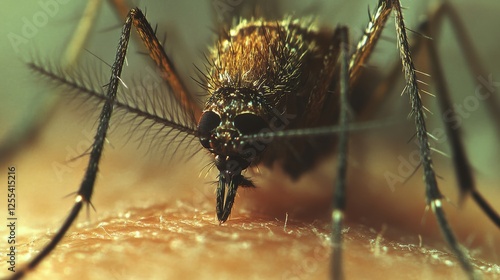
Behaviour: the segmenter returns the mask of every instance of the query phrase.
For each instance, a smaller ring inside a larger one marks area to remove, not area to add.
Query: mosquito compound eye
[[[216,127],[220,125],[221,121],[221,119],[219,115],[211,111],[207,111],[202,114],[202,115],[199,121],[198,126],[198,130],[200,141],[203,147],[208,148],[206,149],[210,148],[210,144],[209,142],[211,133]]]
[[[264,129],[268,127],[268,123],[261,117],[257,115],[250,113],[245,113],[243,114],[237,115],[234,120],[234,124],[241,134],[246,135],[250,135],[255,134],[260,132]]]
[[[218,126],[220,125],[221,121],[221,119],[218,114],[217,114],[212,111],[207,111],[202,114],[202,115],[199,121],[198,126],[198,132],[199,132],[201,136],[209,136],[212,131]]]

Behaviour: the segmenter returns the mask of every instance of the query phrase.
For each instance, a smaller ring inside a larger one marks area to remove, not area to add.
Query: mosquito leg
[[[476,189],[471,167],[467,158],[461,137],[461,131],[460,127],[452,128],[451,123],[445,122],[446,133],[450,140],[450,144],[454,167],[462,197],[470,193],[471,193],[476,202],[496,225],[500,228],[500,218],[498,215]],[[429,40],[425,43],[429,51],[429,60],[431,61],[432,69],[432,75],[434,78],[438,91],[437,98],[441,112],[454,112],[447,84],[446,85],[442,66],[439,60],[439,56],[434,42]]]
[[[84,204],[91,204],[91,198],[104,143],[109,126],[109,122],[113,111],[113,104],[116,98],[119,80],[126,54],[131,26],[132,18],[128,18],[123,28],[119,43],[115,61],[111,70],[111,76],[107,88],[107,99],[104,103],[99,119],[99,123],[91,152],[87,169],[80,187],[76,194],[75,203],[70,213],[59,230],[53,238],[41,251],[38,255],[27,264],[27,266],[17,271],[10,279],[19,279],[32,270],[51,252],[62,239],[69,228],[77,217]]]
[[[195,122],[197,121],[201,115],[201,109],[194,98],[194,97],[189,94],[179,77],[172,63],[166,54],[164,49],[158,40],[155,33],[142,12],[138,9],[132,9],[133,12],[128,14],[132,19],[132,23],[136,28],[144,44],[148,50],[150,56],[158,67],[159,74],[172,90],[173,95],[180,104],[184,112],[190,112]],[[113,2],[118,8],[118,13],[122,15],[125,3],[121,0],[113,0]]]
[[[431,14],[423,24],[418,28],[417,33],[422,33],[434,38],[438,38],[438,32],[442,22],[445,17],[450,20],[456,36],[458,40],[458,44],[462,49],[465,58],[473,75],[478,75],[482,77],[486,77],[483,67],[479,61],[478,56],[464,27],[457,13],[449,3],[445,1],[435,10]],[[468,160],[466,156],[462,141],[460,139],[460,129],[452,129],[448,123],[446,123],[447,135],[451,140],[452,154],[454,161],[456,175],[458,179],[460,190],[462,197],[469,194],[494,223],[500,228],[500,216],[477,190],[475,186],[474,180]],[[422,36],[416,36],[411,48],[411,54],[416,55],[424,46],[429,49],[430,53],[429,61],[433,67],[433,76],[436,80],[437,90],[439,93],[437,97],[441,108],[441,112],[453,112],[449,91],[447,86],[444,82],[445,80],[437,52],[434,40],[430,40]],[[369,117],[377,106],[372,104],[377,104],[383,101],[385,96],[395,84],[394,81],[398,74],[400,66],[394,65],[387,78],[377,86],[375,90],[369,96],[370,101],[365,103],[370,105],[360,110],[358,117],[365,118]],[[493,120],[500,126],[500,111],[498,108],[498,101],[495,95],[490,95],[488,102],[484,102],[492,116]],[[358,47],[359,52],[364,49]],[[367,29],[366,34],[370,34]]]
[[[350,76],[350,85],[353,87],[358,84],[357,81],[362,75],[362,73],[365,68],[365,64],[369,59],[380,37],[386,23],[390,15],[391,7],[384,1],[380,1],[374,14],[370,16],[370,20],[364,31],[363,35],[358,42],[356,49],[350,58],[349,66]],[[363,94],[364,90],[356,91],[358,97],[358,91],[362,96],[358,99],[352,104],[363,104],[357,108],[354,108],[357,118],[363,118],[373,113],[374,108],[383,101],[390,88],[395,85],[394,80],[399,74],[400,64],[395,64],[392,69],[391,73],[388,78],[377,87],[375,91],[370,91],[366,94]]]
[[[374,90],[364,93],[362,92],[360,93],[365,95],[361,98],[365,98],[368,100],[363,101],[363,106],[357,110],[357,121],[361,120],[365,121],[370,120],[375,112],[386,99],[393,90],[397,83],[395,82],[401,75],[401,63],[397,60],[391,67],[387,75],[383,79],[383,80],[376,84]],[[412,43],[410,50],[413,56],[414,56],[421,50],[422,42],[423,36],[416,36],[415,40]]]
[[[63,56],[62,66],[66,68],[70,68],[74,67],[81,53],[84,48],[85,43],[88,39],[90,32],[91,32],[96,21],[95,19],[102,4],[102,0],[90,0],[87,4],[80,20],[75,31],[73,32],[73,36],[70,41]]]
[[[335,35],[340,36],[340,54],[339,58],[340,62],[340,116],[339,118],[341,131],[339,136],[338,151],[338,159],[337,174],[333,198],[332,227],[332,244],[333,250],[331,262],[332,275],[333,279],[343,279],[342,260],[342,228],[345,208],[346,192],[347,157],[348,139],[348,120],[349,106],[348,102],[349,84],[349,80],[348,31],[346,27],[339,27]]]
[[[462,249],[457,241],[453,232],[448,223],[443,210],[441,201],[442,195],[438,187],[435,174],[432,165],[431,152],[429,144],[422,103],[417,82],[416,74],[406,33],[406,29],[399,1],[386,1],[393,9],[395,14],[397,38],[401,58],[406,82],[405,92],[409,94],[412,111],[411,114],[415,117],[416,134],[420,149],[420,157],[424,173],[424,179],[426,187],[426,194],[427,202],[431,207],[436,217],[442,233],[447,242],[459,261],[462,267],[468,275],[470,279],[478,278],[467,255]]]
[[[433,13],[429,19],[431,23],[429,27],[432,35],[438,33],[435,29],[440,27],[441,20],[445,18],[449,20],[456,36],[458,44],[461,48],[465,59],[469,67],[471,74],[475,77],[487,77],[486,72],[482,64],[478,54],[470,38],[467,33],[464,25],[458,14],[451,4],[447,1],[442,1],[441,5]],[[488,102],[484,102],[486,107],[491,115],[494,122],[496,122],[496,127],[500,127],[500,101],[495,94],[490,94],[488,98]],[[496,131],[500,134],[500,131]]]
[[[350,82],[351,86],[357,83],[356,81],[364,67],[365,62],[367,62],[372,53],[374,48],[378,41],[386,23],[391,11],[391,7],[387,5],[387,1],[380,0],[378,7],[373,17],[371,17],[370,21],[367,26],[361,39],[360,39],[355,51],[352,55],[350,59],[349,69],[350,75]]]
[[[380,36],[381,28],[385,23],[389,15],[391,10],[394,10],[396,18],[396,27],[398,43],[406,82],[405,92],[409,94],[412,110],[411,114],[415,116],[416,132],[420,148],[420,155],[424,172],[424,179],[427,191],[426,192],[427,202],[434,211],[443,235],[460,262],[461,266],[473,280],[476,276],[469,259],[460,247],[445,217],[441,202],[442,196],[437,185],[435,174],[432,165],[431,155],[422,103],[418,88],[416,74],[411,55],[410,47],[408,41],[400,4],[398,0],[380,0],[377,11],[367,27],[364,35],[358,45],[356,52],[352,55],[350,67],[351,85],[358,78],[363,64],[369,57],[373,49],[375,43]],[[416,48],[420,48],[418,42]]]
[[[446,133],[449,139],[455,172],[462,197],[470,193],[474,200],[493,222],[500,228],[500,216],[490,205],[477,190],[475,184],[472,172],[461,138],[461,127],[453,128],[449,122],[445,122]],[[450,5],[444,2],[429,19],[421,25],[421,30],[433,38],[437,38],[437,28],[444,16],[449,16],[457,34],[459,45],[461,45],[470,67],[474,73],[484,73],[480,64],[478,63],[476,55],[465,33],[465,31],[455,12]],[[437,96],[438,102],[441,112],[448,112],[455,113],[450,96],[448,87],[445,81],[445,77],[434,40],[424,40],[426,47],[429,51],[429,58],[432,68],[432,75],[436,83],[438,93]],[[488,107],[493,114],[495,119],[500,110],[498,110],[496,100],[487,100]],[[496,96],[490,95],[491,99]]]

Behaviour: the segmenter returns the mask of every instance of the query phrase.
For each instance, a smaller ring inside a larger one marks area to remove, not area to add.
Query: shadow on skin
[[[168,164],[148,163],[133,161],[126,157],[121,149],[107,147],[93,202],[98,212],[81,213],[78,226],[73,228],[57,248],[28,279],[138,279],[164,279],[169,278],[202,279],[256,278],[267,279],[327,279],[329,271],[329,195],[320,187],[312,191],[306,187],[311,185],[304,179],[305,190],[286,188],[288,178],[277,175],[257,189],[240,190],[230,220],[221,226],[215,218],[215,186],[205,182],[215,180],[211,173],[205,178],[198,178],[199,166],[196,159],[173,168]],[[449,254],[430,211],[425,214],[423,190],[419,176],[393,191],[388,188],[384,179],[371,173],[378,174],[378,167],[371,168],[351,167],[346,227],[344,234],[346,279],[464,279],[464,275],[453,256]],[[61,149],[47,148],[47,142],[43,141],[32,150],[26,150],[14,159],[19,171],[19,196],[23,201],[19,214],[24,220],[18,232],[18,265],[22,265],[48,241],[67,213],[73,199],[60,197],[75,190],[80,180],[84,165],[57,186],[46,174],[53,174],[50,164],[42,162],[60,159],[65,156],[50,154]],[[457,209],[445,202],[448,216],[462,243],[469,249],[477,269],[482,268],[485,278],[499,277],[498,254],[500,241],[496,229],[470,201],[466,201],[463,208]],[[319,169],[329,170],[332,165],[330,161]],[[266,170],[261,170],[264,178],[268,174]],[[30,172],[37,167],[38,173]]]

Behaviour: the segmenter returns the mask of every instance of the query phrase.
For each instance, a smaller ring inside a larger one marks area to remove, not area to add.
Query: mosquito
[[[278,161],[289,176],[296,179],[313,168],[326,154],[337,153],[336,179],[333,187],[331,249],[331,278],[344,279],[342,234],[346,204],[346,189],[349,185],[348,168],[349,135],[357,131],[392,125],[391,122],[358,123],[353,121],[355,116],[363,114],[372,96],[365,94],[366,102],[354,102],[353,89],[361,83],[365,67],[389,19],[393,16],[395,20],[396,37],[405,83],[402,95],[409,99],[415,127],[414,139],[418,143],[420,160],[419,168],[423,170],[427,204],[436,218],[444,238],[468,279],[480,279],[468,255],[459,243],[448,222],[442,206],[444,198],[438,186],[431,156],[430,134],[426,126],[424,105],[412,53],[425,49],[429,52],[434,77],[438,90],[436,96],[441,112],[454,111],[433,41],[421,35],[410,45],[400,0],[380,0],[355,48],[349,46],[349,29],[345,26],[321,29],[313,26],[311,22],[289,17],[276,21],[255,18],[241,20],[225,31],[207,56],[205,68],[199,68],[200,76],[198,82],[208,96],[202,107],[196,102],[195,95],[187,90],[144,14],[139,8],[130,9],[127,13],[110,76],[103,92],[84,86],[78,79],[36,63],[28,64],[32,69],[52,81],[69,87],[80,94],[103,103],[83,182],[75,195],[74,205],[63,225],[47,245],[23,268],[17,271],[11,278],[18,279],[30,272],[52,252],[74,222],[83,207],[90,204],[109,124],[115,110],[121,110],[141,121],[151,121],[164,127],[173,140],[196,139],[213,159],[213,165],[218,170],[215,206],[215,213],[220,224],[226,223],[231,215],[239,188],[255,188],[255,183],[244,173],[247,169],[260,165],[271,166]],[[162,101],[128,95],[124,99],[119,97],[119,88],[126,84],[121,78],[132,28],[136,29],[151,58],[159,69],[158,73],[171,89],[172,97]],[[470,195],[487,216],[500,228],[500,217],[476,189],[471,171],[458,130],[447,123],[446,130],[450,143],[461,195]],[[460,35],[464,32],[454,10],[446,1],[438,8],[414,33],[433,37],[435,23],[447,17],[453,22]],[[155,111],[150,105],[169,101],[175,104],[181,113]],[[491,112],[495,114],[496,102],[489,102]],[[380,87],[392,86],[393,80],[389,79]]]

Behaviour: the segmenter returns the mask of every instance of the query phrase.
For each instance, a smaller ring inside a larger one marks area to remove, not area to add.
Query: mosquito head
[[[246,168],[254,161],[255,161],[264,149],[265,145],[243,141],[241,137],[255,134],[263,131],[269,127],[269,116],[264,98],[259,94],[247,89],[222,88],[214,93],[207,102],[198,124],[198,131],[201,144],[213,154],[226,159],[223,166],[221,161],[216,161],[216,165],[221,172],[231,169],[231,173],[237,170],[241,171]]]
[[[219,171],[219,184],[217,192],[217,213],[219,221],[225,222],[230,214],[236,191],[239,186],[252,186],[254,185],[240,173],[257,160],[266,147],[266,143],[256,142],[250,142],[242,139],[242,137],[262,132],[269,128],[269,111],[262,94],[245,88],[221,88],[212,94],[206,104],[198,124],[198,135],[202,146],[210,151],[215,157],[215,164]]]

